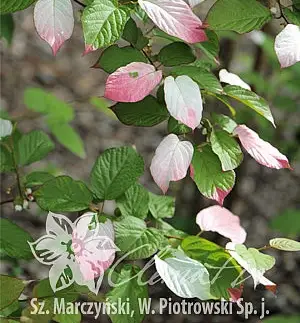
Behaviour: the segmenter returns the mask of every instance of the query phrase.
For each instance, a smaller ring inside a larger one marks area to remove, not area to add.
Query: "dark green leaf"
[[[102,68],[105,72],[109,73],[113,73],[115,71],[119,68],[133,62],[143,62],[147,63],[147,58],[138,50],[134,48],[130,47],[123,47],[121,48],[116,45],[112,45],[103,51],[97,63],[92,67],[97,67]]]
[[[53,179],[54,177],[55,176],[51,174],[46,172],[38,171],[37,172],[33,172],[27,175],[26,175],[24,183],[26,187],[30,188],[30,187],[42,185],[46,182]]]
[[[30,6],[32,3],[36,1],[37,0],[1,0],[0,3],[0,13],[2,14],[9,13],[22,10]]]
[[[1,290],[0,299],[0,311],[4,308],[9,306],[19,298],[26,285],[26,284],[23,280],[8,276],[4,275],[0,275],[0,292]]]
[[[129,18],[129,19],[126,24],[123,33],[122,38],[132,44],[133,46],[139,50],[143,49],[146,45],[147,46],[149,41],[148,38],[144,37],[142,32],[140,28],[138,28],[135,22],[132,18]]]
[[[84,148],[84,144],[80,136],[69,124],[65,123],[51,123],[49,122],[48,124],[51,131],[59,143],[61,144],[73,153],[81,158],[85,158],[86,156],[85,150]]]
[[[212,30],[217,30],[234,31],[240,33],[246,33],[251,31],[255,29],[259,29],[272,18],[270,10],[258,2],[260,1],[252,0],[243,1],[239,0],[218,0],[211,8],[206,19],[209,25]]]
[[[152,96],[146,96],[142,101],[131,103],[117,103],[112,109],[115,113],[118,118],[123,124],[128,125],[140,126],[144,127],[148,127],[156,125],[166,120],[169,116],[168,110],[161,104]]]
[[[170,196],[161,195],[157,195],[150,192],[149,193],[149,198],[150,196],[149,205],[150,212],[155,219],[167,218],[171,218],[174,216],[175,212],[175,198]]]
[[[274,125],[274,120],[268,104],[266,101],[255,93],[246,89],[244,89],[238,86],[234,86],[230,85],[224,88],[224,92],[230,97],[231,97],[241,102],[255,111],[259,114],[264,117],[268,120]]]
[[[242,269],[230,255],[229,253],[225,252],[223,248],[205,239],[193,236],[190,236],[183,240],[181,247],[187,255],[193,259],[197,260],[206,267],[210,275],[210,280],[212,283],[211,288],[211,292],[215,297],[229,299],[230,296],[227,290],[228,288],[232,288],[232,284],[237,280],[242,281],[241,273]]]
[[[147,227],[144,221],[135,217],[127,216],[121,219],[121,220],[114,222],[115,233],[116,239],[116,245],[121,249],[120,254],[123,255],[129,253],[126,259],[134,260],[139,259],[144,259],[148,258],[154,254],[158,250],[164,239],[164,238],[160,231],[154,228],[147,228]]]
[[[174,76],[186,75],[193,79],[200,87],[200,88],[208,90],[212,92],[218,93],[222,92],[222,87],[219,81],[214,74],[204,69],[194,66],[182,66],[180,67],[176,67],[172,69],[171,74],[176,75]]]
[[[50,139],[47,134],[42,131],[35,130],[22,136],[18,143],[18,149],[17,147],[18,156],[17,160],[20,165],[28,165],[40,160],[46,157],[54,148],[54,143]]]
[[[228,133],[232,133],[237,126],[237,124],[234,120],[227,116],[222,114],[214,114],[213,113],[212,118],[215,124],[219,126],[222,129],[228,132]]]
[[[218,131],[213,130],[210,136],[210,140],[213,152],[218,156],[221,162],[222,166],[222,170],[225,171],[232,170],[238,167],[241,163],[243,159],[243,154],[241,149],[239,145],[235,139],[229,134],[224,130],[216,130]]]
[[[92,194],[85,184],[83,182],[74,180],[70,177],[66,176],[60,176],[48,181],[35,192],[34,191],[34,196],[38,204],[42,209],[55,212],[71,212],[80,211],[88,208],[92,200]]]
[[[116,200],[118,206],[123,216],[134,216],[143,219],[145,219],[147,216],[149,208],[148,206],[149,202],[149,195],[147,190],[140,184],[136,183],[130,187],[127,191]]]
[[[235,181],[235,175],[234,171],[223,172],[220,161],[217,155],[214,154],[210,146],[206,145],[206,146],[199,148],[195,149],[194,154],[192,161],[193,171],[193,178],[199,190],[202,194],[208,198],[215,199],[222,205],[224,199],[229,193],[234,185]]]
[[[142,322],[145,315],[141,310],[140,305],[143,301],[147,301],[148,295],[147,284],[142,285],[137,275],[142,275],[139,267],[127,264],[123,266],[120,273],[114,272],[114,278],[113,282],[115,286],[107,295],[107,299],[108,303],[113,303],[115,304],[121,302],[121,303],[126,303],[129,297],[130,303],[130,310],[133,312],[126,314],[122,314],[118,313],[109,315],[113,323],[138,323]]]
[[[192,129],[185,125],[180,122],[172,117],[170,117],[168,121],[168,131],[169,133],[173,133],[179,135],[190,133],[193,131]]]
[[[195,61],[196,58],[190,46],[182,42],[175,42],[166,46],[161,49],[158,55],[158,60],[165,66],[174,66],[191,63]]]
[[[118,148],[107,149],[101,156],[100,155],[94,165],[91,175],[91,183],[93,191],[99,199],[108,200],[112,200],[117,198],[125,192],[130,186],[134,184],[144,171],[144,163],[142,157],[131,147],[122,147]]]
[[[11,44],[14,30],[14,23],[13,18],[11,14],[4,14],[6,15],[2,15],[0,21],[1,24],[0,29],[0,37],[5,39],[9,45]]]
[[[33,256],[30,248],[28,242],[32,242],[33,240],[29,233],[28,233],[18,226],[12,222],[6,219],[0,219],[0,228],[1,232],[0,239],[1,244],[0,247],[9,257],[17,259],[29,259],[33,258]]]

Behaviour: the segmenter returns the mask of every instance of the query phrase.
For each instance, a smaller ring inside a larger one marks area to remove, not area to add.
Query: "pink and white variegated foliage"
[[[162,78],[162,71],[156,71],[153,65],[140,62],[133,62],[124,67],[118,69],[108,77],[106,84],[105,91],[105,97],[111,100],[119,102],[136,102],[141,100],[151,93],[151,92],[160,82]]]
[[[71,0],[38,0],[35,5],[34,12],[34,21],[36,29],[41,38],[47,42],[51,47],[54,55],[56,55],[58,51],[63,44],[67,40],[72,36],[74,25],[74,21],[73,10]]]
[[[174,36],[183,40],[189,43],[194,43],[206,41],[207,39],[206,35],[203,29],[203,25],[201,20],[195,15],[187,3],[182,0],[138,0],[139,3],[142,9],[144,9],[147,14],[151,19],[155,25],[168,34]]]
[[[192,144],[187,141],[180,141],[178,137],[173,134],[166,136],[157,148],[154,156],[151,163],[150,170],[154,180],[164,193],[168,191],[170,181],[177,181],[185,177],[188,169],[191,163],[192,158],[194,149]]]
[[[245,125],[240,125],[235,128],[233,134],[237,135],[242,145],[249,154],[259,163],[267,167],[276,169],[287,168],[292,169],[286,156],[280,153],[278,149],[274,147],[269,143],[260,138],[258,134],[249,128]]]

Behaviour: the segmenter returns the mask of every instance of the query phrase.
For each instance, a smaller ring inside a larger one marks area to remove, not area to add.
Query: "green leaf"
[[[135,22],[132,18],[129,18],[129,19],[126,24],[123,33],[122,38],[130,43],[136,48],[139,50],[143,49],[144,47],[148,45],[149,39],[143,36],[143,34],[140,28],[138,28]]]
[[[249,107],[268,120],[274,125],[274,120],[271,111],[267,102],[262,98],[255,93],[246,89],[244,89],[238,86],[230,86],[232,85],[224,87],[224,91],[227,96],[231,97],[239,101]]]
[[[240,33],[246,33],[251,31],[255,29],[259,29],[272,18],[270,10],[259,3],[258,1],[254,0],[240,1],[242,0],[218,0],[211,8],[206,19],[211,29],[218,31],[222,30],[229,31],[227,30],[234,31]]]
[[[123,255],[129,253],[126,259],[132,260],[149,258],[151,256],[156,253],[164,239],[164,238],[160,231],[154,228],[148,228],[143,220],[131,216],[127,216],[119,220],[114,222],[115,234],[116,239],[116,243],[121,249],[120,254]]]
[[[294,24],[298,26],[300,26],[300,12],[294,12],[292,11],[288,8],[283,8],[283,12],[285,17],[288,19],[289,23]]]
[[[109,305],[111,303],[116,304],[120,302],[122,303],[127,303],[128,297],[130,300],[130,307],[131,313],[121,314],[122,313],[112,314],[108,314],[113,323],[138,323],[142,322],[145,315],[141,310],[140,303],[148,299],[148,295],[147,284],[142,285],[139,280],[139,276],[136,275],[141,275],[141,271],[139,267],[126,264],[122,268],[120,273],[114,272],[114,278],[113,282],[115,286],[107,295],[107,301]]]
[[[138,102],[130,103],[117,103],[112,109],[118,118],[122,123],[126,125],[130,125],[146,127],[150,127],[158,124],[166,120],[169,116],[168,110],[161,104],[152,96],[147,96],[142,100]]]
[[[33,257],[31,250],[29,246],[28,242],[32,242],[33,240],[29,233],[28,233],[18,226],[12,222],[6,219],[0,218],[0,228],[1,232],[0,239],[0,248],[10,257],[16,259],[32,259]]]
[[[93,191],[99,199],[108,200],[112,200],[117,198],[124,193],[130,186],[134,184],[144,171],[144,163],[142,157],[131,147],[122,147],[118,148],[107,149],[101,156],[100,155],[94,165],[91,175],[91,185]]]
[[[172,69],[171,74],[175,76],[186,75],[193,79],[199,86],[200,88],[208,90],[215,93],[219,93],[223,90],[221,85],[219,81],[214,74],[204,69],[194,66],[179,66],[181,67],[176,67]]]
[[[168,120],[168,131],[169,133],[173,133],[179,135],[190,133],[193,131],[192,129],[187,126],[183,124],[182,123],[171,116]]]
[[[0,275],[0,289],[1,293],[0,302],[0,310],[10,305],[18,299],[23,291],[26,285],[26,284],[23,280],[8,276],[4,275]]]
[[[82,20],[83,31],[86,45],[88,47],[92,47],[94,50],[101,47],[108,46],[117,41],[120,37],[123,31],[125,24],[129,17],[129,10],[124,6],[119,6],[117,0],[95,0],[84,9],[81,20]]]
[[[85,184],[84,182],[74,180],[70,177],[66,176],[60,176],[48,181],[35,192],[34,191],[34,196],[38,204],[42,209],[55,212],[71,212],[80,211],[88,208],[93,199],[92,194]]]
[[[209,92],[207,94],[216,98],[225,105],[226,105],[229,110],[234,118],[235,114],[236,116],[236,111],[232,105],[231,104],[227,96],[215,93]]]
[[[14,170],[14,165],[13,158],[12,154],[6,146],[2,145],[1,144],[0,155],[0,171],[3,172],[9,172]]]
[[[20,302],[17,300],[15,301],[7,307],[0,311],[0,322],[3,323],[9,322],[7,321],[5,321],[3,317],[16,317],[16,315],[11,315],[16,312],[20,310]],[[14,322],[16,322],[15,320]]]
[[[149,193],[149,199],[150,197],[149,204],[149,208],[150,212],[155,219],[170,218],[174,217],[175,211],[175,198],[170,196],[162,195],[157,195],[150,192]]]
[[[277,315],[273,316],[272,314],[272,317],[267,319],[264,319],[263,322],[264,323],[299,323],[300,319],[300,316],[298,315],[288,316],[290,315]]]
[[[46,182],[50,180],[54,179],[54,175],[51,174],[47,172],[37,171],[35,172],[33,172],[27,175],[26,176],[24,182],[25,186],[29,188],[35,186],[43,185]]]
[[[84,144],[80,136],[69,124],[65,123],[48,123],[49,127],[49,128],[59,143],[61,144],[73,153],[83,159],[86,157],[86,153],[84,148]]]
[[[300,0],[292,0],[293,2],[293,6],[295,10],[300,11]]]
[[[52,94],[45,91],[39,88],[27,88],[24,93],[24,102],[27,108],[35,112],[41,113],[46,115],[48,120],[52,122],[52,123],[57,122],[68,122],[74,120],[74,112],[72,106],[71,106],[58,98]]]
[[[144,220],[147,216],[149,208],[148,206],[149,202],[149,195],[147,190],[140,184],[136,183],[131,186],[127,191],[116,200],[118,206],[123,216],[133,216],[137,217]]]
[[[92,67],[97,67],[102,68],[105,72],[109,73],[113,73],[115,71],[119,68],[133,62],[142,62],[147,63],[147,58],[138,50],[134,48],[130,47],[123,47],[121,48],[116,45],[112,45],[103,51],[97,63]]]
[[[288,209],[271,220],[271,228],[276,230],[282,233],[283,234],[289,235],[293,235],[295,236],[300,234],[300,210],[296,209]]]
[[[53,318],[54,321],[60,323],[80,323],[81,321],[81,314],[80,312],[78,313],[71,313],[73,314],[64,313],[56,314]]]
[[[205,239],[193,236],[189,236],[181,242],[181,247],[186,254],[193,259],[198,261],[206,267],[210,275],[211,287],[211,292],[215,297],[229,299],[230,295],[227,289],[232,287],[233,282],[242,280],[241,275],[242,269],[232,257],[221,247],[216,244]]]
[[[113,112],[109,107],[110,105],[108,101],[105,98],[101,97],[95,97],[95,96],[90,98],[90,104],[94,106],[97,110],[103,113],[107,116],[112,119],[117,120],[117,118]]]
[[[35,130],[22,136],[18,143],[17,152],[18,157],[17,159],[19,164],[25,166],[23,165],[28,165],[38,161],[44,158],[55,148],[54,143],[50,139],[47,134],[42,131]]]
[[[27,8],[28,7],[34,2],[37,0],[1,0],[0,5],[0,13],[2,14],[9,13],[22,10]],[[2,20],[2,17],[1,18]]]
[[[195,61],[196,58],[190,46],[182,42],[175,42],[166,46],[161,49],[158,55],[158,59],[163,65],[167,67],[174,66],[191,63]]]
[[[213,152],[218,156],[221,162],[222,166],[222,170],[225,171],[232,170],[238,167],[241,163],[243,159],[243,154],[241,149],[237,141],[227,132],[223,130],[213,130],[210,136],[210,140]]]
[[[214,31],[207,29],[206,28],[205,32],[208,38],[208,40],[204,42],[197,43],[194,45],[202,50],[202,51],[210,60],[215,61],[217,56],[218,56],[220,48],[219,41],[219,39],[217,35]],[[202,59],[199,61],[203,61],[203,59]]]
[[[270,246],[276,249],[287,251],[300,251],[300,242],[285,238],[274,238],[276,239],[271,239],[269,242]]]
[[[10,45],[11,44],[14,30],[14,22],[13,18],[11,14],[4,14],[6,15],[2,15],[0,21],[1,24],[0,29],[0,37],[5,39],[6,40],[8,45]]]
[[[237,124],[234,120],[227,116],[222,114],[217,114],[213,113],[212,118],[214,123],[224,130],[231,134],[238,125]]]
[[[196,149],[195,149],[192,161],[192,164],[194,172],[193,180],[194,180],[199,190],[202,194],[208,198],[215,199],[222,205],[223,200],[231,190],[234,185],[235,181],[235,174],[233,170],[224,172],[222,169],[220,161],[217,155],[214,154],[210,146],[206,145],[206,146]]]

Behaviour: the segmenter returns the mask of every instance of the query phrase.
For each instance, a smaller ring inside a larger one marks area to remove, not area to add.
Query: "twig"
[[[78,0],[74,0],[74,2],[75,2],[79,5],[85,8],[87,6]]]
[[[277,0],[278,5],[280,10],[280,17],[279,17],[276,19],[283,18],[286,23],[289,24],[289,22],[286,18],[283,12],[283,11],[280,0]]]
[[[14,199],[12,198],[7,200],[1,201],[0,200],[0,205],[4,205],[5,204],[14,202]]]
[[[151,58],[148,54],[143,48],[142,50],[141,50],[146,57],[149,61],[154,67],[157,71],[157,68]]]

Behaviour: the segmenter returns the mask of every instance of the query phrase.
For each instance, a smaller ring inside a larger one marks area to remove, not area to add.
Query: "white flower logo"
[[[54,292],[67,288],[75,282],[80,285],[86,285],[93,293],[97,294],[100,288],[105,270],[114,262],[115,254],[119,250],[114,243],[114,231],[112,222],[108,219],[99,222],[98,214],[90,212],[81,215],[73,224],[66,216],[49,212],[46,221],[46,234],[34,242],[28,242],[34,256],[40,263],[51,266],[49,273],[49,279],[51,287]]]

